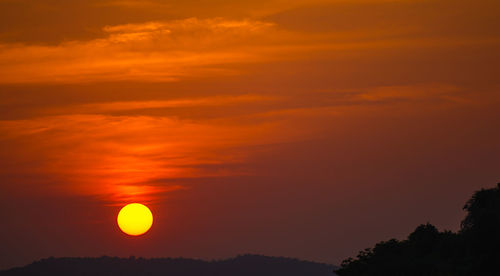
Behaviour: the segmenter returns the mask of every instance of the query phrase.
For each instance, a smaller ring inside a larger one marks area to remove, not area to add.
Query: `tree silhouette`
[[[495,189],[484,189],[477,191],[465,205],[463,209],[467,211],[467,215],[461,224],[461,229],[460,233],[464,238],[468,260],[476,269],[482,273],[495,269],[500,270],[496,265],[500,259],[500,254],[499,250],[500,242],[500,182]]]
[[[341,268],[335,272],[342,276],[348,276],[352,275],[361,276],[368,275],[372,276],[383,275],[431,275],[500,275],[500,182],[495,188],[478,190],[465,205],[463,209],[468,213],[461,224],[461,230],[457,233],[447,231],[441,232],[434,226],[428,223],[419,226],[410,234],[406,240],[400,241],[394,239],[376,244],[374,248],[369,248],[360,252],[356,258],[350,258],[342,262]]]

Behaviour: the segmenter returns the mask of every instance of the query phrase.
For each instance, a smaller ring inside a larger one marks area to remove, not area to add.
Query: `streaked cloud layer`
[[[194,18],[165,22],[151,22],[140,24],[132,24],[103,27],[107,37],[83,42],[68,42],[55,46],[4,46],[0,59],[2,66],[0,82],[15,83],[38,82],[42,83],[59,82],[116,81],[174,81],[181,77],[201,74],[208,75],[218,72],[224,74],[225,70],[215,65],[219,65],[258,61],[259,57],[258,53],[244,50],[252,39],[259,39],[258,35],[273,24],[256,21],[231,21],[218,18],[201,20]]]

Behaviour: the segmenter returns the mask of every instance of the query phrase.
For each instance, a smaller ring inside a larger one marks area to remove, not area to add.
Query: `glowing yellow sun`
[[[120,229],[125,233],[129,235],[136,236],[141,235],[145,233],[151,228],[153,221],[153,216],[149,208],[142,204],[136,203],[132,203],[123,207],[120,211],[117,217],[117,222]]]

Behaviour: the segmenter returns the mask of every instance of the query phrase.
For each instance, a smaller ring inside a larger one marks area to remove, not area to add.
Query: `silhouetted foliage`
[[[500,275],[500,182],[496,188],[488,189],[483,189],[474,193],[472,197],[463,208],[468,214],[461,224],[461,229],[457,234],[449,231],[439,232],[436,227],[428,223],[417,227],[414,232],[410,234],[406,240],[400,241],[394,239],[376,244],[374,248],[369,248],[360,252],[356,258],[350,258],[343,261],[340,269],[336,271],[339,276],[355,276],[400,275],[408,276],[417,275]]]
[[[170,258],[152,259],[137,258],[133,257],[127,258],[108,257],[92,258],[50,258],[39,261],[27,266],[0,272],[2,276],[38,275],[57,276],[110,276],[115,275],[126,276],[130,275],[163,276],[169,275],[174,276],[273,276],[281,275],[294,276],[331,276],[334,267],[329,265],[286,258],[269,257],[256,255],[244,255],[231,259],[216,261],[206,261],[180,258],[174,259]]]

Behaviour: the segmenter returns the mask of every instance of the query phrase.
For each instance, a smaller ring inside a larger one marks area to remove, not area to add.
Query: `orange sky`
[[[428,221],[442,228],[456,230],[463,215],[459,210],[473,190],[493,185],[499,180],[500,156],[500,97],[499,90],[500,4],[494,0],[414,0],[202,1],[0,0],[0,212],[3,226],[0,233],[0,269],[27,263],[46,256],[177,256],[207,258],[227,257],[241,253],[262,253],[335,263],[382,239],[402,237],[420,223]],[[123,237],[113,222],[120,205],[134,201],[148,203],[155,214],[155,224],[148,236],[133,240]]]

